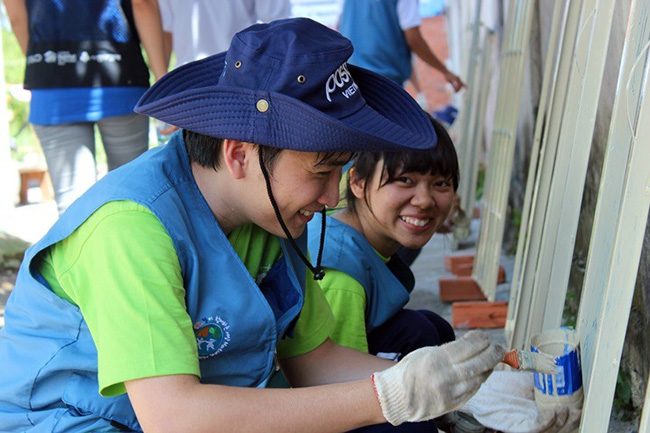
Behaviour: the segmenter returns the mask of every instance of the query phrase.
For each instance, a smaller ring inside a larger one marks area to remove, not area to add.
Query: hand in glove
[[[564,406],[559,406],[553,409],[539,410],[534,400],[533,373],[525,372],[497,371],[492,374],[473,397],[463,406],[458,410],[471,414],[484,426],[509,433],[559,433],[572,432],[579,426],[581,413],[580,409],[570,409]]]
[[[384,371],[373,374],[373,382],[385,419],[393,425],[398,425],[404,422],[415,422],[428,420],[458,408],[473,395],[487,378],[495,366],[504,356],[506,348],[490,343],[488,335],[479,331],[470,331],[458,340],[438,347],[425,347],[410,353],[394,366]]]

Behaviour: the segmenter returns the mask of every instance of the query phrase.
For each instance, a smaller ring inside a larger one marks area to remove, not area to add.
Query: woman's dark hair
[[[383,159],[380,187],[397,179],[402,173],[413,172],[424,174],[430,173],[434,175],[440,175],[450,180],[456,192],[459,182],[459,165],[456,151],[453,143],[447,131],[439,121],[429,116],[437,136],[437,145],[432,149],[417,151],[373,152],[363,152],[358,154],[354,160],[355,178],[366,181],[367,186],[374,174],[375,168],[378,162]],[[347,208],[355,211],[355,203],[357,199],[348,183],[346,190]]]

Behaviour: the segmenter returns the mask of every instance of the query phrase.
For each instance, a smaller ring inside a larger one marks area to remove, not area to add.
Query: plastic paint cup
[[[570,328],[562,328],[558,330],[543,332],[531,337],[531,351],[549,354],[555,358],[558,373],[552,374],[534,373],[534,390],[536,403],[539,409],[543,409],[558,406],[567,406],[571,408],[581,408],[583,401],[582,375],[580,359],[579,339],[575,330]]]

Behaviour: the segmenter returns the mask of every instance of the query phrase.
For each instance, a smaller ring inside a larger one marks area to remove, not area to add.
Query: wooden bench
[[[39,202],[51,200],[54,198],[54,194],[49,174],[47,168],[44,166],[24,166],[19,168],[20,180],[20,204],[22,205],[31,203],[28,199],[28,188],[38,187],[41,191],[41,196]]]

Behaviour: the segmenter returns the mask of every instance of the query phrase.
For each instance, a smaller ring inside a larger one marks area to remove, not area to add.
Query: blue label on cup
[[[534,386],[541,392],[549,396],[558,395],[556,396],[572,395],[582,387],[582,381],[581,368],[579,360],[579,349],[574,349],[567,343],[564,348],[564,355],[555,358],[557,370],[555,375],[534,372]],[[530,346],[533,352],[539,352],[534,346]],[[555,383],[558,389],[554,389],[553,376],[555,376]]]

